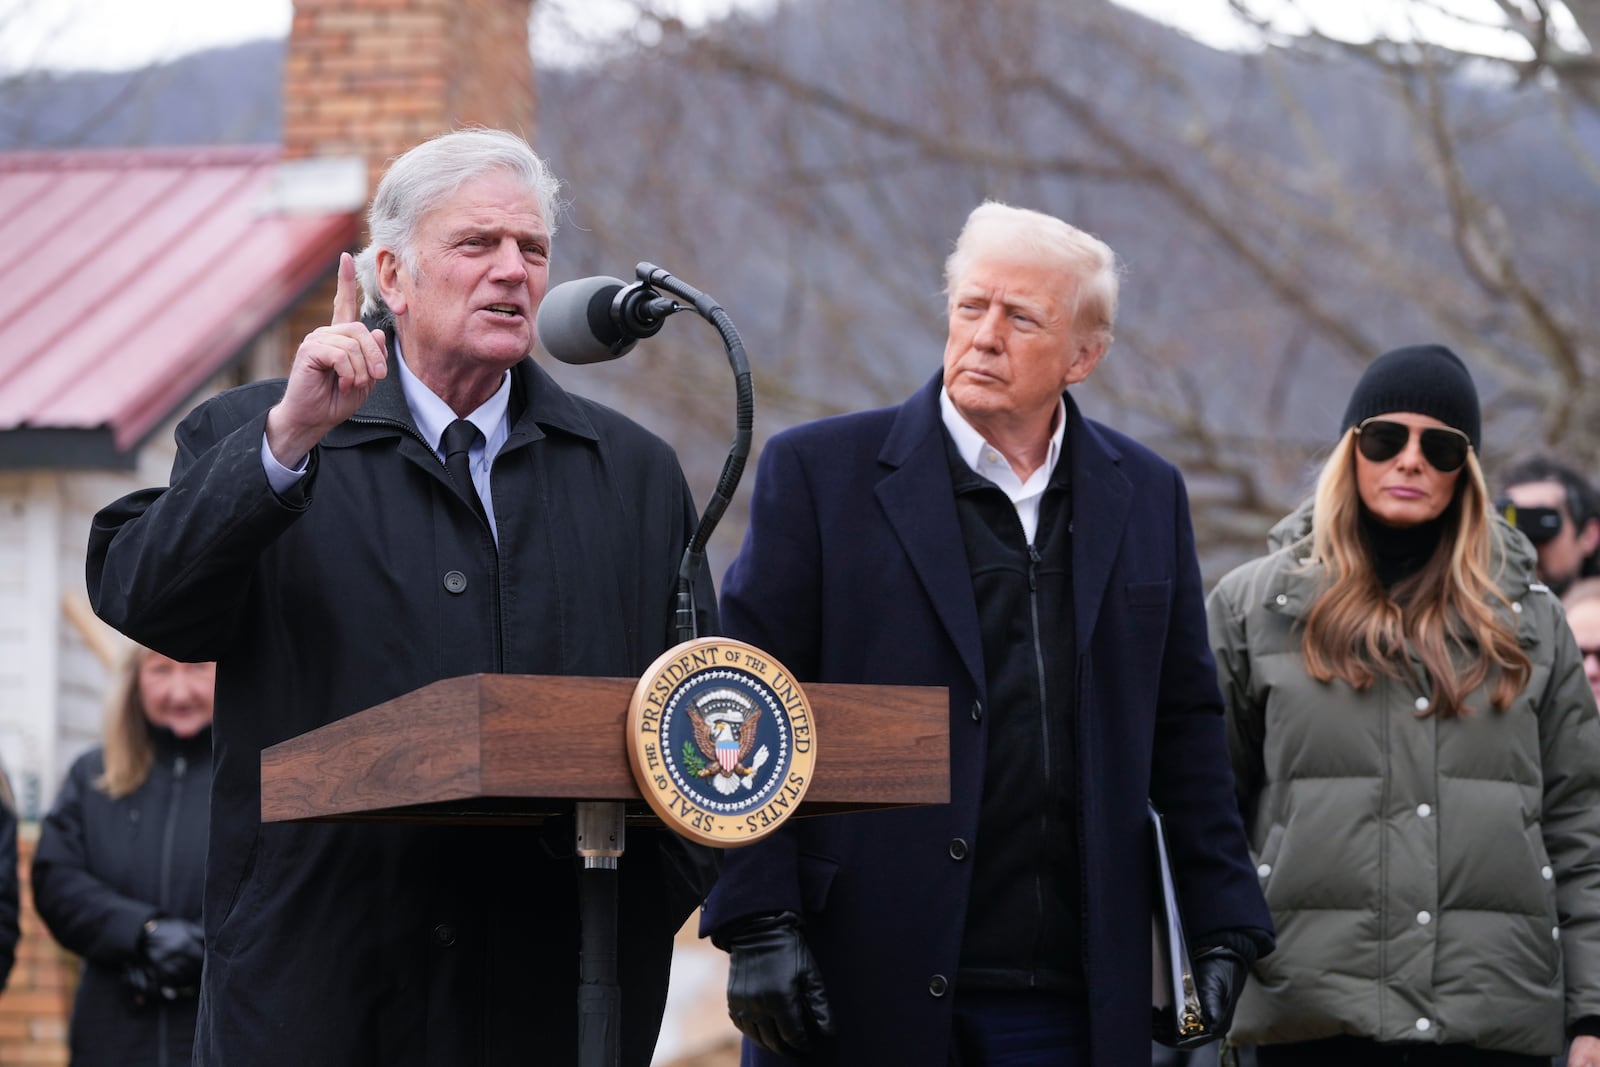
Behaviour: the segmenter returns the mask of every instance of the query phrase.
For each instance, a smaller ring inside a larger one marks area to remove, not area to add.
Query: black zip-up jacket
[[[30,875],[37,909],[55,939],[84,961],[69,1030],[72,1067],[185,1067],[190,1063],[198,1002],[192,995],[170,1000],[156,996],[136,1005],[123,975],[138,959],[142,925],[152,918],[167,917],[201,921],[212,763],[210,729],[190,739],[178,739],[167,729],[151,728],[155,754],[147,780],[131,794],[114,800],[94,784],[104,771],[104,750],[96,746],[75,761],[42,828]]]
[[[1070,463],[1060,462],[1043,497],[1036,538],[1028,542],[1013,504],[1000,489],[968,467],[950,445],[952,478],[979,618],[990,710],[989,734],[972,883],[961,950],[959,978],[962,988],[1039,989],[1081,997],[1084,990],[1078,781],[1075,771],[1074,658],[1070,557]]]

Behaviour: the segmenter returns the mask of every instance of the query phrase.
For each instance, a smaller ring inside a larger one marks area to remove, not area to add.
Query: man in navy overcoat
[[[724,579],[724,631],[767,650],[802,680],[948,686],[950,695],[951,803],[932,807],[791,820],[759,844],[732,851],[703,915],[702,932],[730,951],[729,1012],[746,1036],[744,1062],[899,1065],[1030,1063],[1120,1067],[1149,1061],[1151,1036],[1151,864],[1147,853],[1146,798],[1164,812],[1205,1015],[1224,1030],[1249,965],[1272,947],[1271,928],[1235,805],[1185,488],[1178,470],[1132,439],[1084,418],[1066,388],[1087,378],[1110,343],[1117,288],[1115,254],[1094,237],[1048,216],[989,202],[972,212],[946,268],[950,326],[942,373],[900,406],[823,420],[774,436],[760,456],[747,539]]]

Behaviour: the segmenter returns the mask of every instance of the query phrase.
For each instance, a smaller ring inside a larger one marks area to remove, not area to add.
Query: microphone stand
[[[617,962],[617,934],[618,862],[624,849],[625,806],[622,802],[583,801],[576,804],[576,852],[583,860],[578,889],[580,910],[579,1067],[617,1067],[620,1063],[621,999]],[[699,637],[695,587],[704,566],[707,541],[732,499],[747,461],[753,437],[754,398],[749,365],[743,344],[729,316],[710,297],[649,262],[640,262],[635,269],[639,287],[664,291],[686,302],[719,332],[736,379],[736,433],[714,491],[685,550],[678,570],[673,623],[678,644]],[[676,303],[656,310],[669,315],[685,308]]]

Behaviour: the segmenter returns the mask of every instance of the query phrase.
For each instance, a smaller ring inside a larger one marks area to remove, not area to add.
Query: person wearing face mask
[[[215,663],[183,663],[138,647],[127,658],[111,694],[102,743],[76,759],[41,829],[30,876],[37,910],[56,941],[83,960],[69,1028],[70,1067],[142,1067],[190,1062],[204,945],[200,923],[212,768],[211,737]]]
[[[1571,1040],[1570,1067],[1600,1066],[1600,724],[1575,643],[1554,595],[1535,578],[1533,552],[1492,507],[1479,463],[1480,411],[1472,376],[1456,354],[1437,344],[1386,352],[1370,365],[1354,389],[1312,499],[1272,530],[1274,551],[1227,574],[1208,599],[1211,638],[1226,706],[1231,757],[1257,871],[1278,932],[1278,951],[1256,964],[1239,1004],[1230,1041],[1255,1047],[1259,1066],[1342,1064],[1543,1066]]]

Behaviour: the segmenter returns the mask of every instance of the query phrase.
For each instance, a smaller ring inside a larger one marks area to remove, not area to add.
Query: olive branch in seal
[[[681,755],[682,761],[687,769],[692,775],[697,777],[702,775],[707,765],[698,752],[693,742],[689,740],[685,740],[682,747]]]

